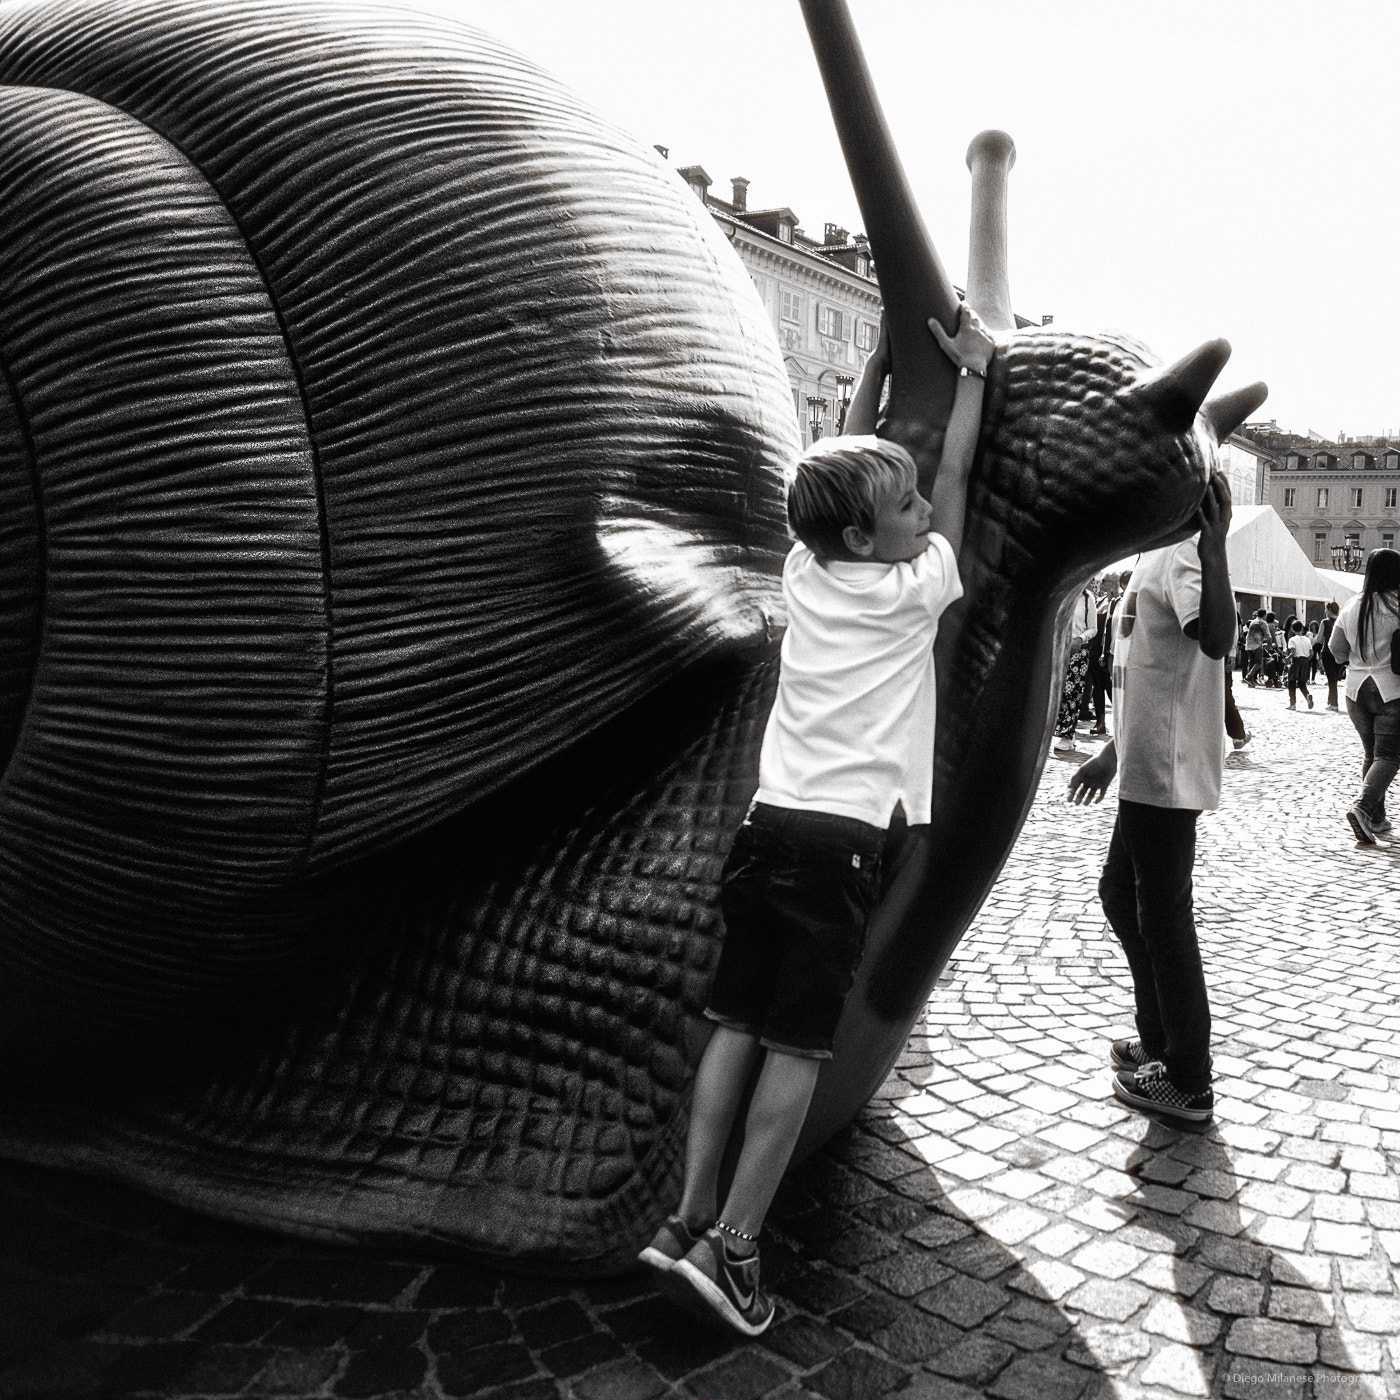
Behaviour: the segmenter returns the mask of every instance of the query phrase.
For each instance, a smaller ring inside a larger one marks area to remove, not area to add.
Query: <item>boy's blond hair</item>
[[[882,493],[904,489],[917,479],[917,469],[909,452],[897,443],[870,435],[824,438],[808,448],[799,462],[796,476],[786,496],[789,522],[794,534],[820,559],[855,559],[843,538],[844,528],[854,525],[867,533],[873,529],[875,512]]]

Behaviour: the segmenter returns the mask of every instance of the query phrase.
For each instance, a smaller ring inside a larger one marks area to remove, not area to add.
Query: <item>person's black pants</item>
[[[1339,708],[1338,684],[1341,674],[1341,667],[1334,657],[1329,649],[1324,647],[1321,654],[1322,665],[1328,682],[1328,707],[1334,709]]]
[[[1172,1082],[1185,1093],[1203,1092],[1210,1085],[1210,1012],[1193,915],[1192,879],[1197,811],[1160,807],[1121,800],[1098,890],[1106,916],[1123,947],[1133,977],[1138,1035],[1147,1057],[1162,1060]]]

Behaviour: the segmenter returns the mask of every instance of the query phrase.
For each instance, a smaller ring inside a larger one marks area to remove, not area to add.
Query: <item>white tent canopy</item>
[[[1315,568],[1271,504],[1235,507],[1226,544],[1232,590],[1237,594],[1254,595],[1266,600],[1282,616],[1285,611],[1304,611],[1302,603],[1345,602],[1360,586],[1360,575],[1348,575]],[[1102,572],[1119,572],[1132,569],[1139,556],[1133,555],[1117,562]]]

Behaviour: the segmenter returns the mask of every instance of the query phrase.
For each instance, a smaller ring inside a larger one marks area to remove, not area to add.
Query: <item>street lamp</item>
[[[836,380],[840,409],[837,435],[843,434],[845,429],[847,413],[852,396],[854,377],[846,375],[837,375]]]
[[[808,404],[810,436],[812,442],[818,441],[822,436],[823,428],[828,401],[823,397],[809,395],[806,400]]]
[[[1359,571],[1363,563],[1364,552],[1359,542],[1348,542],[1332,545],[1330,549],[1334,568],[1340,571],[1353,572]]]

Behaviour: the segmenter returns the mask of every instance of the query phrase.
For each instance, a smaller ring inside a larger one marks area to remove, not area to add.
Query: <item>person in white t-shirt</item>
[[[818,441],[801,460],[787,500],[790,524],[797,539],[782,570],[787,616],[778,686],[760,751],[757,793],[725,863],[721,899],[726,931],[705,1014],[716,1023],[696,1075],[681,1202],[639,1257],[677,1301],[751,1336],[765,1330],[774,1305],[758,1285],[757,1237],[798,1136],[864,948],[866,923],[878,896],[886,832],[899,809],[909,824],[931,821],[936,686],[933,650],[940,614],[963,593],[956,560],[964,524],[967,482],[979,432],[983,385],[995,343],[965,305],[953,338],[929,323],[946,354],[962,369],[930,498],[919,495],[914,460],[901,445],[870,435],[889,361],[883,334],[847,416],[853,435]],[[743,1096],[756,1065],[758,1073],[731,1185],[719,1211],[718,1178]]]
[[[1124,949],[1133,979],[1138,1039],[1113,1042],[1114,1096],[1132,1107],[1188,1122],[1206,1122],[1213,1114],[1208,996],[1194,922],[1192,878],[1197,816],[1219,805],[1225,742],[1221,721],[1224,699],[1223,659],[1234,644],[1236,618],[1224,545],[1232,511],[1227,480],[1216,471],[1198,514],[1199,534],[1183,543],[1151,551],[1141,558],[1128,584],[1114,647],[1114,739],[1070,779],[1070,802],[1101,801],[1116,772],[1120,784],[1118,813],[1099,887],[1105,915]]]
[[[1385,810],[1386,793],[1400,766],[1400,664],[1392,651],[1400,629],[1400,552],[1380,547],[1369,555],[1362,591],[1345,604],[1330,633],[1328,648],[1334,663],[1346,665],[1346,708],[1363,742],[1363,787],[1346,816],[1358,841],[1367,844],[1392,837],[1392,827]]]
[[[1312,663],[1313,639],[1307,632],[1302,621],[1295,617],[1291,624],[1291,632],[1287,642],[1289,655],[1288,662],[1287,683],[1290,709],[1296,709],[1296,696],[1300,689],[1309,709],[1313,708],[1313,701],[1307,683]]]

